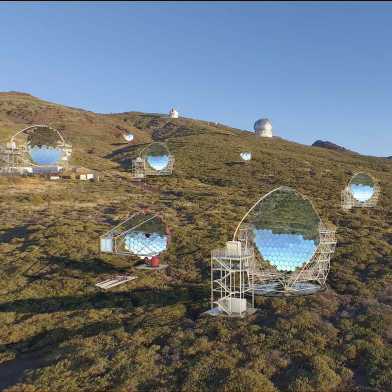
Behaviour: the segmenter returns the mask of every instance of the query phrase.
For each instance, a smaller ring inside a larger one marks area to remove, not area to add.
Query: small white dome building
[[[135,136],[131,133],[126,133],[128,134],[123,134],[123,139],[124,137],[125,141],[129,142],[133,141],[134,137]]]
[[[169,117],[172,118],[177,118],[179,117],[178,110],[177,112],[175,108],[172,108],[169,113]]]
[[[272,131],[272,124],[270,120],[268,119],[260,119],[255,122],[254,127],[255,132],[257,136],[263,137],[267,137],[271,138],[273,136]]]
[[[245,161],[248,161],[252,159],[252,155],[251,152],[241,152],[240,154],[241,158]]]

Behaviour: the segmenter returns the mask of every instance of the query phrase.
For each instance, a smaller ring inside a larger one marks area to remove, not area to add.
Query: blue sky
[[[252,129],[254,121],[261,117],[271,118],[277,136],[309,145],[317,139],[329,140],[361,153],[381,156],[392,155],[392,3],[283,3],[175,3],[78,2],[64,3],[0,3],[0,91],[13,90],[27,92],[46,100],[100,112],[142,111],[147,112],[167,112],[173,104],[184,116],[221,122],[242,129]]]

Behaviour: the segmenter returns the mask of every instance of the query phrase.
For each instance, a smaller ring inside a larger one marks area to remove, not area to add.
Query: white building
[[[272,131],[272,124],[270,120],[266,119],[260,119],[255,122],[254,127],[255,132],[257,136],[263,137],[267,137],[271,138],[273,136]]]
[[[169,113],[169,117],[172,118],[178,118],[179,116],[179,115],[175,108],[172,108]]]

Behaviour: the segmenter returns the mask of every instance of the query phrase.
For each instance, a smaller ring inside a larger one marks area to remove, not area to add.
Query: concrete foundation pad
[[[215,317],[217,316],[231,318],[243,318],[251,315],[255,313],[257,310],[256,308],[248,308],[242,315],[234,313],[230,315],[228,314],[220,308],[219,307],[215,307],[215,308],[209,310],[202,313],[202,315],[206,315]]]

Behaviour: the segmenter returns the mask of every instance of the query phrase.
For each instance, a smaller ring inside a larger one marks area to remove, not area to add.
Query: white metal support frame
[[[211,314],[224,312],[226,314],[233,317],[243,317],[254,309],[254,296],[252,276],[249,274],[249,270],[254,261],[254,252],[253,248],[245,247],[241,241],[228,241],[225,248],[213,250],[211,254]],[[250,298],[250,303],[247,299]]]

